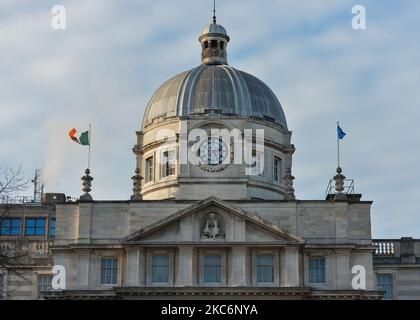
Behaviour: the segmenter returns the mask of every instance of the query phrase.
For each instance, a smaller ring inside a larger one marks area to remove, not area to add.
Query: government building
[[[8,268],[0,270],[4,298],[85,299],[420,299],[420,241],[410,238],[373,240],[371,234],[371,201],[365,201],[349,187],[341,168],[337,169],[324,200],[297,200],[293,186],[292,164],[295,148],[282,106],[273,91],[261,80],[228,64],[228,46],[230,39],[227,32],[214,18],[212,23],[206,26],[199,37],[202,63],[197,67],[174,76],[159,87],[148,104],[132,150],[136,160],[132,176],[133,192],[125,201],[96,201],[90,193],[96,182],[87,168],[83,178],[83,193],[77,201],[54,202],[53,215],[45,215],[45,221],[54,221],[54,237],[49,237],[45,230],[40,239],[28,236],[30,241],[48,242],[45,252],[52,260],[43,262],[64,267],[65,289],[39,288],[47,269],[44,265],[36,272],[33,266],[27,269],[32,281],[18,296],[7,286]],[[235,154],[242,152],[235,141],[247,137],[247,130],[255,134],[250,138],[252,162],[232,162]],[[3,227],[17,222],[2,222],[0,244],[26,237],[23,224],[31,218],[17,208],[16,219],[21,219],[21,232],[14,235],[3,234]],[[190,140],[189,135],[193,132],[208,133],[204,139]],[[214,129],[236,133],[228,137],[212,135]],[[262,138],[255,133],[259,130],[265,132]]]

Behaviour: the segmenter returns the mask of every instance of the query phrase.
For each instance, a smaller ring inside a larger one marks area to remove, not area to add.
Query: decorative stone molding
[[[132,189],[133,193],[131,197],[131,200],[142,200],[141,189],[141,182],[143,179],[143,178],[140,174],[140,170],[141,169],[137,168],[135,170],[135,175],[131,177],[131,179],[133,182],[133,187]]]
[[[90,176],[90,171],[88,167],[85,171],[85,175],[81,178],[83,187],[82,192],[83,190],[84,194],[80,196],[79,200],[84,201],[89,201],[93,200],[93,199],[90,193],[93,179],[94,178]]]
[[[283,179],[284,180],[285,190],[285,200],[295,200],[295,195],[294,193],[295,191],[293,187],[293,180],[296,178],[292,175],[291,171],[291,168],[287,168],[286,170],[286,174]]]
[[[224,227],[224,222],[222,217],[218,214],[214,213],[211,213],[203,217],[203,220],[201,224],[200,232],[200,236],[202,240],[208,240],[223,239],[225,238]]]

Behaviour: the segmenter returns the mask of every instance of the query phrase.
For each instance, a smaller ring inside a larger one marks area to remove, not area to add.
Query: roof
[[[266,84],[257,78],[247,73],[226,65],[207,65],[203,64],[193,69],[181,73],[172,78],[159,87],[149,102],[144,115],[142,126],[142,130],[156,119],[162,120],[173,117],[215,113],[219,114],[234,115],[245,118],[254,117],[277,124],[287,131],[287,124],[283,109],[275,94]]]

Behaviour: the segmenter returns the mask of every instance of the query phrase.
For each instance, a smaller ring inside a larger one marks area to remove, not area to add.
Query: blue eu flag
[[[341,141],[346,135],[346,134],[338,124],[337,127],[337,131],[338,137]]]

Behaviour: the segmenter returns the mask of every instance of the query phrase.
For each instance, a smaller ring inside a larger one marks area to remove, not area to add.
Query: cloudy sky
[[[342,144],[342,166],[346,177],[355,179],[356,193],[362,193],[365,200],[373,200],[372,221],[373,235],[378,238],[409,236],[420,238],[420,183],[419,179],[420,149],[420,41],[420,2],[416,0],[276,0],[225,0],[218,3],[218,22],[225,26],[232,39],[228,49],[230,65],[255,75],[268,84],[278,96],[284,108],[297,150],[294,157],[295,190],[299,199],[323,199],[326,187],[336,168],[336,121],[340,121],[347,135]],[[92,167],[94,179],[93,195],[95,199],[128,199],[131,189],[131,177],[136,161],[131,151],[148,100],[159,85],[175,74],[194,67],[200,63],[200,47],[197,39],[201,30],[211,19],[212,0],[160,0],[148,1],[95,0],[29,1],[1,0],[0,7],[0,166],[23,167],[28,177],[37,168],[43,168],[46,191],[78,196],[81,188],[80,178],[86,165],[86,149],[70,141],[67,134],[72,127],[87,129],[90,122],[93,126]],[[352,7],[357,4],[365,5],[367,15],[367,29],[359,32],[352,29]],[[59,4],[67,9],[67,30],[51,29],[52,7]]]

